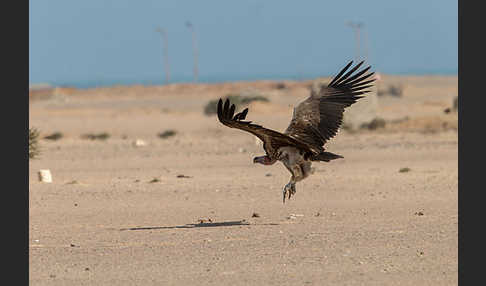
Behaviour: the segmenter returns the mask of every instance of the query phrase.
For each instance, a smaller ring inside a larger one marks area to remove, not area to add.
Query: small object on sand
[[[39,177],[39,181],[46,183],[52,183],[52,177],[51,173],[49,169],[42,169],[38,171]]]
[[[296,219],[298,217],[302,217],[305,215],[301,214],[291,214],[286,218],[289,219]]]
[[[415,212],[415,215],[419,216],[423,216],[425,214],[421,211],[417,212]]]
[[[133,146],[138,147],[142,147],[147,145],[147,143],[143,140],[139,139],[137,139],[133,142]]]
[[[157,178],[153,178],[150,182],[149,180],[149,183],[154,183],[161,182],[161,180]]]
[[[193,178],[191,176],[187,176],[182,174],[180,174],[176,176],[178,177],[176,178]]]
[[[407,167],[403,168],[402,167],[399,171],[400,173],[409,172],[411,169]]]
[[[203,219],[205,218],[202,218],[198,219],[199,224],[208,223],[206,222],[212,223],[212,222],[211,218]]]
[[[265,174],[266,177],[269,177],[273,175],[270,173]]]
[[[56,132],[44,137],[44,139],[51,140],[58,140],[62,138],[63,136],[64,135],[60,132]]]
[[[158,134],[158,137],[163,139],[171,137],[177,134],[177,131],[173,130],[167,130],[163,132]]]
[[[261,216],[257,213],[253,213],[252,216],[252,217],[257,218]]]

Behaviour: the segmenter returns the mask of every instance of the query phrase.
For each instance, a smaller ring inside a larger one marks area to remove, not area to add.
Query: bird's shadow
[[[140,230],[149,230],[172,229],[189,229],[205,227],[218,227],[241,226],[246,226],[251,225],[250,223],[245,220],[241,220],[237,221],[214,222],[205,222],[189,224],[173,226],[163,226],[145,227],[141,227],[125,228],[119,229],[120,231],[133,230],[131,231]],[[268,223],[270,224],[265,224],[268,225],[279,225],[275,223]]]

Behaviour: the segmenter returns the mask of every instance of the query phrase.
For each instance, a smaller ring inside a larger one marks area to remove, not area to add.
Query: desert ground
[[[39,129],[41,154],[29,162],[29,279],[31,285],[458,285],[458,147],[457,114],[452,108],[457,91],[457,76],[399,76],[383,75],[374,92],[397,84],[403,88],[402,96],[386,94],[377,96],[376,116],[386,121],[385,126],[371,130],[365,128],[343,129],[327,143],[326,149],[345,157],[328,163],[314,163],[315,173],[297,185],[297,195],[282,204],[282,189],[291,176],[281,163],[265,166],[252,163],[252,157],[264,154],[261,146],[251,134],[222,126],[214,115],[206,115],[203,111],[208,102],[230,94],[257,93],[269,98],[269,102],[251,101],[247,119],[269,128],[284,131],[292,115],[292,108],[308,96],[310,81],[270,81],[186,84],[117,86],[86,89],[57,89],[49,96],[29,96],[29,126]],[[38,171],[49,168],[53,183],[39,182]],[[109,138],[102,140],[88,140],[84,135],[107,133]],[[64,136],[57,140],[48,140],[43,137],[59,131]],[[174,129],[175,135],[162,139],[158,134]]]

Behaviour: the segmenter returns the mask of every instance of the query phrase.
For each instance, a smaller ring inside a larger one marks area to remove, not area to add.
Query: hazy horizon
[[[356,49],[355,33],[345,22],[350,21],[365,23],[361,35],[361,60],[368,53],[367,61],[375,71],[387,74],[401,74],[416,75],[431,74],[456,75],[458,70],[457,1],[418,1],[398,2],[382,1],[325,3],[320,1],[307,1],[299,2],[270,0],[262,3],[256,0],[242,2],[217,0],[209,2],[189,1],[100,1],[88,0],[79,2],[54,0],[40,2],[29,0],[29,82],[84,87],[96,85],[127,84],[164,84],[165,78],[162,37],[154,29],[161,27],[167,30],[171,82],[193,82],[193,52],[191,32],[185,25],[186,21],[192,22],[196,35],[198,50],[199,82],[214,82],[240,80],[279,79],[305,79],[333,75],[350,60],[355,60]]]

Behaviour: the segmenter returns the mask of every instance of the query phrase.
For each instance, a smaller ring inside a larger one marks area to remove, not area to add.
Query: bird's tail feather
[[[339,155],[329,152],[321,152],[320,154],[312,156],[310,159],[313,161],[321,161],[328,162],[332,160],[340,158],[344,158],[343,156]]]

